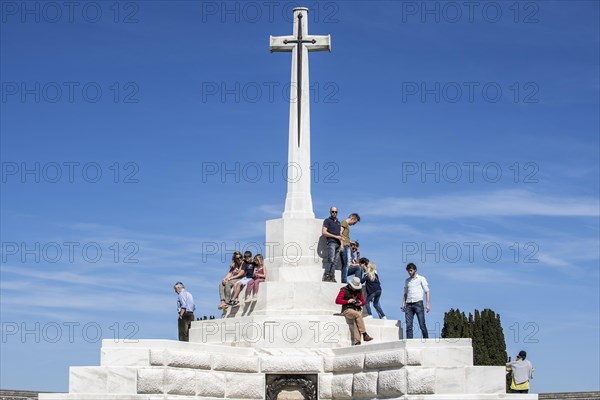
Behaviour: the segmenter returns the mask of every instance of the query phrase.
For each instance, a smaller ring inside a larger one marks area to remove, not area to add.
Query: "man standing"
[[[178,329],[179,341],[189,341],[189,330],[191,326],[191,322],[194,321],[194,315],[195,307],[192,294],[186,291],[182,282],[178,282],[173,286],[178,296],[177,305],[177,309],[179,317],[178,322]]]
[[[341,279],[342,283],[347,283],[347,279],[348,267],[351,262],[351,251],[350,230],[350,226],[354,225],[360,221],[360,216],[356,213],[351,213],[348,218],[341,222],[341,233],[343,240],[342,247],[343,245],[342,256],[342,262]]]
[[[405,317],[406,325],[406,339],[413,339],[413,322],[414,316],[416,313],[423,339],[428,339],[428,333],[425,321],[423,298],[423,293],[426,293],[426,303],[425,307],[427,314],[430,310],[430,292],[426,278],[416,273],[417,269],[416,264],[409,263],[406,268],[409,275],[405,282],[402,310],[406,313]]]
[[[507,370],[512,371],[512,378],[510,387],[511,393],[528,393],[530,388],[529,380],[533,378],[534,369],[530,361],[526,359],[527,353],[521,349],[516,358],[515,361],[507,363],[506,366]]]
[[[328,257],[322,281],[327,282],[336,282],[335,277],[335,271],[342,239],[341,232],[341,225],[337,217],[338,212],[337,207],[333,206],[330,209],[330,217],[324,220],[321,234],[327,238]]]

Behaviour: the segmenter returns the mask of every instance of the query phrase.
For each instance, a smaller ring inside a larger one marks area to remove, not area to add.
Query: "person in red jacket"
[[[354,329],[353,334],[353,345],[361,345],[361,335],[365,342],[373,340],[374,339],[367,334],[362,314],[362,306],[364,303],[364,298],[362,292],[362,285],[358,277],[354,277],[348,284],[347,286],[341,288],[336,299],[336,304],[342,305],[341,314],[345,316],[346,320],[353,325]]]

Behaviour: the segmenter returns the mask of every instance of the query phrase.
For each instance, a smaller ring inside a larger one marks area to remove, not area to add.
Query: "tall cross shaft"
[[[293,36],[270,36],[270,52],[292,52],[292,62],[290,100],[290,117],[288,155],[288,189],[285,208],[283,218],[314,218],[311,195],[310,150],[310,107],[308,63],[308,53],[312,51],[331,51],[331,41],[330,36],[317,36],[308,34],[307,8],[295,8],[293,22]]]

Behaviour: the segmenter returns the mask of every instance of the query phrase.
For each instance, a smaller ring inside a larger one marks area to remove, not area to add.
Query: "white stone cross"
[[[288,159],[288,188],[283,218],[314,218],[311,193],[310,148],[310,107],[308,63],[308,51],[331,51],[331,41],[330,36],[317,36],[308,34],[307,8],[294,8],[293,36],[270,36],[270,52],[292,52],[292,64],[290,94],[290,113]]]

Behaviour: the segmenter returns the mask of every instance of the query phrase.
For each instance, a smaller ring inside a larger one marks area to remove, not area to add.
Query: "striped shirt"
[[[181,311],[181,309],[185,309],[188,312],[193,312],[195,311],[195,307],[193,297],[191,294],[184,289],[182,289],[180,293],[178,295],[177,306],[177,310],[179,314]]]

